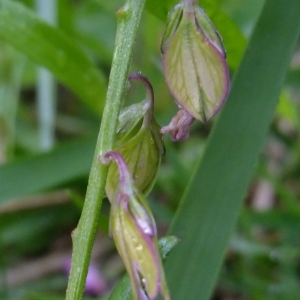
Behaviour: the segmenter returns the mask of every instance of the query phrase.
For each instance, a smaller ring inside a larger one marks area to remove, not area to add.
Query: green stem
[[[97,226],[98,216],[102,202],[108,167],[99,163],[98,156],[106,153],[112,150],[115,138],[116,129],[122,96],[125,90],[133,49],[138,27],[143,9],[146,0],[128,0],[122,9],[117,10],[118,26],[116,41],[116,46],[113,59],[103,116],[90,175],[85,201],[81,217],[78,225],[73,235],[73,248],[72,263],[66,298],[68,300],[75,300],[82,299],[91,252],[94,241]]]

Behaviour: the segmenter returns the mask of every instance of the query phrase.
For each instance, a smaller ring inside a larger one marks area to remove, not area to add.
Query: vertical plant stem
[[[0,73],[1,80],[0,85],[0,165],[10,159],[14,156],[14,151],[16,127],[16,118],[20,91],[23,74],[24,72],[25,60],[24,56],[17,52],[8,45],[1,44],[1,49],[0,53],[2,66]]]
[[[43,150],[48,150],[52,148],[54,144],[55,121],[56,101],[56,83],[54,77],[46,68],[38,67],[37,94],[37,98],[38,114],[40,126],[40,134],[39,138],[40,142],[40,145]],[[56,25],[57,11],[56,13],[57,4],[56,0],[46,1],[40,0],[36,0],[36,8],[39,16],[52,25]]]
[[[98,158],[98,154],[103,155],[112,149],[114,141],[119,111],[121,106],[121,99],[125,89],[137,30],[145,2],[145,0],[128,0],[124,6],[117,11],[118,25],[116,40],[116,44],[109,81],[104,111],[92,166],[89,179],[85,201],[81,217],[78,225],[73,234],[73,250],[71,271],[67,290],[66,299],[71,300],[82,299],[89,262],[96,231],[98,216],[102,201],[106,179],[108,167],[99,163]]]

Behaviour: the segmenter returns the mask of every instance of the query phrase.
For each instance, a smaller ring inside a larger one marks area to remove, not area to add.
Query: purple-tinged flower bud
[[[161,131],[162,134],[167,134],[168,132],[171,136],[172,141],[178,141],[187,139],[189,136],[189,131],[191,126],[194,121],[195,120],[193,116],[188,113],[185,109],[180,109],[177,113],[172,119],[169,125],[162,128]]]
[[[120,154],[116,152],[108,152],[104,157],[99,159],[104,163],[108,159],[113,159],[118,166],[119,178],[118,186],[112,202],[110,217],[110,230],[115,242],[118,251],[123,260],[131,281],[133,296],[135,300],[149,299],[154,300],[160,292],[165,300],[169,300],[170,298],[161,261],[158,250],[157,243],[157,237],[155,221],[144,197],[139,193],[135,187],[127,166],[124,160]]]
[[[160,127],[155,120],[153,116],[154,95],[152,87],[148,79],[140,74],[136,73],[129,76],[131,80],[136,79],[141,81],[146,86],[146,99],[142,102],[126,108],[122,111],[119,117],[119,123],[117,131],[117,139],[113,150],[118,152],[123,156],[134,179],[135,184],[140,191],[146,194],[152,189],[161,161],[162,156],[164,152],[164,147],[160,131]],[[106,185],[106,193],[109,200],[113,199],[115,190],[119,180],[119,175],[116,164],[111,164]]]
[[[230,81],[228,67],[225,59],[226,55],[220,36],[213,24],[201,8],[195,6],[193,0],[184,0],[175,6],[169,14],[167,24],[161,47],[163,55],[163,68],[166,81],[170,90],[178,105],[186,110],[196,119],[205,122],[211,118],[220,108],[226,99],[229,91]]]

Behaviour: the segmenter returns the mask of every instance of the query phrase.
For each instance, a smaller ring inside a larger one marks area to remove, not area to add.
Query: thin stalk
[[[125,89],[135,40],[145,1],[146,0],[127,0],[126,5],[117,11],[118,26],[116,40],[116,44],[109,81],[103,116],[90,175],[83,211],[77,227],[72,235],[73,241],[73,249],[72,262],[66,297],[67,300],[75,300],[82,299],[85,283],[92,247],[94,242],[97,225],[98,216],[101,206],[107,174],[108,166],[101,164],[98,159],[99,155],[103,155],[112,150],[115,138],[118,116],[122,103],[121,99]]]
[[[56,83],[54,77],[46,68],[38,67],[37,92],[37,100],[38,114],[40,126],[40,134],[39,138],[40,142],[40,145],[43,150],[48,150],[52,148],[54,144],[55,129],[56,107]],[[52,25],[56,25],[57,13],[57,4],[56,0],[46,1],[40,0],[36,0],[36,8],[38,13],[40,17]]]
[[[1,44],[1,48],[0,55],[2,59],[0,75],[1,79],[0,84],[0,165],[3,164],[13,158],[14,154],[14,149],[16,130],[16,117],[19,99],[19,96],[25,63],[25,57],[7,45]]]

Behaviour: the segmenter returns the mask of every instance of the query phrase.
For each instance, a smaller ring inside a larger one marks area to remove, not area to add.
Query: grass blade
[[[284,78],[287,69],[300,31],[300,0],[290,0],[288,6],[284,0],[266,0],[265,4],[258,21],[239,69],[234,80],[229,98],[214,127],[210,137],[204,157],[198,165],[182,200],[181,205],[174,220],[170,233],[180,238],[182,242],[176,248],[167,262],[167,274],[173,299],[208,300],[210,295],[223,259],[233,229],[245,196],[253,171],[273,114]]]
[[[50,152],[30,157],[23,160],[4,165],[0,167],[0,180],[1,184],[0,193],[0,204],[10,199],[27,195],[45,190],[83,176],[88,175],[91,166],[95,143],[95,138],[87,139],[86,140],[76,141],[60,147]]]
[[[100,113],[103,105],[99,105],[105,96],[106,90],[106,85],[104,77],[78,45],[60,31],[42,21],[32,12],[23,5],[14,1],[0,0],[0,38],[13,46],[26,55],[32,60],[50,70],[61,82],[67,86],[88,106],[94,111]]]

